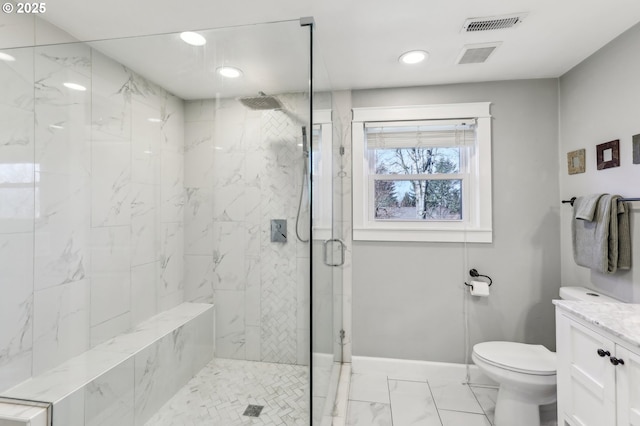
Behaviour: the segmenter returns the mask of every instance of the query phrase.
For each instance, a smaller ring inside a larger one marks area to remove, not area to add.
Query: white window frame
[[[314,155],[319,155],[319,162],[318,167],[314,170],[313,164],[310,164],[309,174],[313,174],[312,181],[318,185],[313,187],[313,220],[312,227],[314,239],[328,240],[332,238],[332,227],[333,211],[332,196],[333,190],[332,186],[333,180],[332,174],[333,154],[333,140],[332,117],[331,110],[314,110],[313,115],[314,124],[309,135],[309,144],[311,150],[317,149],[318,147],[313,146],[313,127],[320,126],[321,136],[320,146],[318,151],[314,151]]]
[[[386,241],[461,242],[492,243],[491,148],[491,125],[490,102],[375,108],[354,108],[352,127],[353,160],[353,240]],[[412,221],[374,220],[369,213],[374,201],[371,188],[369,157],[365,144],[365,123],[372,122],[426,120],[449,120],[452,119],[476,119],[476,142],[468,157],[468,173],[463,190],[463,219],[459,221]]]

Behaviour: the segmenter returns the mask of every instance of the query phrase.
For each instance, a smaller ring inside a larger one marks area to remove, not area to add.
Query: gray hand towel
[[[574,216],[572,223],[573,255],[576,263],[602,273],[611,274],[616,272],[618,268],[628,269],[631,265],[631,243],[628,213],[628,206],[618,202],[619,195],[600,194],[595,196],[581,197],[577,198],[574,203]],[[597,203],[592,202],[594,197]]]
[[[616,202],[617,209],[618,235],[618,254],[617,267],[620,269],[631,269],[631,234],[629,220],[630,204],[626,202]],[[621,197],[617,196],[616,199]]]
[[[583,197],[578,197],[574,202],[574,218],[582,220],[592,221],[594,216],[597,205],[599,200],[604,194],[593,194]]]
[[[591,204],[590,200],[583,197],[578,197],[574,203],[574,218],[572,221],[573,253],[576,264],[604,273],[608,272],[609,257],[609,249],[608,240],[611,202],[609,194],[601,194],[597,199],[597,203],[590,220],[577,219],[577,216],[582,215],[584,210],[591,210],[583,208],[584,204]]]

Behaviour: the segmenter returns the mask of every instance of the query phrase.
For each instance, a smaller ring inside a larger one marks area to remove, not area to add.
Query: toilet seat
[[[550,351],[545,347],[541,345],[535,345],[512,342],[506,342],[496,341],[476,344],[473,349],[474,354],[485,362],[500,368],[524,374],[543,376],[549,376],[556,375],[556,354]]]

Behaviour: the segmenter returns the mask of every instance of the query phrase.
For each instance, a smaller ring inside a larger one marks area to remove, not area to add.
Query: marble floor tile
[[[182,426],[187,425],[232,426],[250,425],[273,426],[279,425],[302,426],[309,426],[309,410],[308,367],[304,366],[223,359],[213,360],[192,379],[150,419],[146,422],[146,426]],[[242,415],[249,404],[265,406],[258,417],[248,417]]]
[[[429,385],[438,410],[446,410],[459,411],[471,413],[484,414],[483,410],[468,385],[460,382],[444,381],[433,381],[429,380]]]
[[[490,387],[484,387],[470,386],[470,388],[477,399],[482,409],[492,425],[494,422],[495,407],[497,399],[498,389]]]
[[[375,425],[414,426],[492,426],[494,422],[495,407],[497,399],[498,389],[494,387],[477,385],[471,386],[456,380],[437,377],[427,381],[423,378],[406,376],[401,379],[387,378],[389,403],[375,401],[375,399],[384,400],[383,393],[384,376],[371,374],[351,374],[351,391],[349,396],[346,426]],[[558,407],[552,404],[541,408],[541,426],[558,426],[555,412]]]
[[[389,380],[390,398],[392,410],[392,414],[393,426],[441,426],[440,418],[428,385],[426,382],[403,381],[397,380]]]
[[[386,375],[376,375],[355,373],[351,375],[351,381],[349,398],[350,400],[359,401],[374,402],[386,404],[390,404],[389,395],[389,391],[387,379]]]
[[[392,426],[391,409],[390,404],[379,403],[375,402],[351,401],[348,410],[346,424],[348,426]]]
[[[491,426],[491,424],[485,415],[479,414],[456,411],[440,410],[439,412],[442,423],[443,426]]]

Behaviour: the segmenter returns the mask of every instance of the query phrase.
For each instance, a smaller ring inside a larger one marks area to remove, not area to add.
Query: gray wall
[[[393,89],[354,91],[352,95],[353,107],[433,104],[490,101],[493,120],[493,216],[494,243],[488,244],[426,243],[353,242],[353,355],[450,362],[465,361],[463,305],[466,296],[464,283],[468,269],[472,267],[494,278],[490,298],[468,300],[471,344],[488,340],[508,340],[542,344],[555,351],[554,312],[551,300],[557,296],[560,283],[560,201],[558,189],[558,80],[547,79]]]
[[[561,160],[560,181],[560,191],[563,198],[603,192],[632,197],[640,197],[640,164],[632,164],[632,135],[640,134],[640,57],[637,53],[640,42],[640,23],[617,38],[563,76],[560,81],[560,156]],[[570,219],[572,209],[567,206],[562,211],[562,280],[565,285],[578,285],[590,287],[629,302],[640,303],[640,274],[635,270],[640,264],[640,252],[636,246],[640,238],[640,229],[636,226],[640,213],[640,203],[634,202],[631,216],[633,256],[631,270],[607,276],[576,265],[572,257]],[[597,171],[596,166],[596,145],[616,139],[620,140],[620,167]],[[586,148],[586,173],[569,176],[566,170],[566,152]]]

